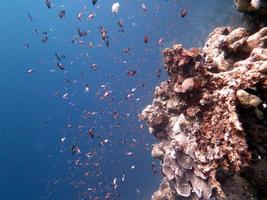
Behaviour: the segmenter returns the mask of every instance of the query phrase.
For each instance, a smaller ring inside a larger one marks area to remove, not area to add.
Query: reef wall
[[[252,34],[244,28],[238,28],[232,31],[230,27],[217,28],[211,33],[202,49],[186,49],[179,44],[163,50],[165,68],[170,78],[156,87],[153,102],[143,110],[139,117],[147,123],[150,132],[159,140],[158,144],[153,145],[152,156],[160,160],[162,171],[164,177],[159,189],[152,196],[152,200],[209,199],[227,199],[231,200],[250,199],[263,199],[267,197],[267,84],[267,26]]]

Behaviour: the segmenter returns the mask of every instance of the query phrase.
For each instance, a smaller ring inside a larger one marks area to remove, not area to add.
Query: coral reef
[[[247,29],[251,31],[252,32],[258,31],[261,28],[267,25],[267,0],[235,0],[235,3],[237,10],[244,13],[243,19],[246,24]]]
[[[267,50],[266,46],[267,36],[267,28],[263,28],[252,35],[243,28],[232,30],[228,27],[215,29],[210,35],[203,49],[186,49],[181,45],[175,45],[163,51],[165,68],[170,78],[156,87],[153,103],[145,108],[139,117],[147,123],[149,130],[160,142],[152,147],[152,156],[161,160],[162,172],[164,176],[162,183],[158,191],[152,196],[153,200],[198,199],[202,200],[213,199],[227,199],[231,200],[250,199],[261,199],[260,196],[266,197],[267,179],[267,131],[266,127],[267,107]]]
[[[266,0],[235,0],[235,4],[238,10],[242,12],[248,12],[252,13],[253,12],[257,12],[261,14],[262,15],[267,15],[267,4]]]
[[[257,12],[261,15],[267,15],[267,1],[265,0],[235,0],[235,3],[238,10],[242,12],[246,12],[250,13]]]

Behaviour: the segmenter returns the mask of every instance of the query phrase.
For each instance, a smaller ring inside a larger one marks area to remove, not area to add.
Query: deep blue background
[[[112,182],[115,177],[119,178],[118,187],[114,199],[137,200],[147,200],[158,187],[162,176],[153,174],[151,167],[150,145],[156,142],[148,133],[146,128],[140,130],[137,116],[145,106],[151,103],[155,86],[168,78],[164,72],[159,80],[157,76],[157,69],[163,70],[161,53],[162,49],[176,43],[181,43],[187,47],[200,47],[214,27],[239,24],[240,20],[231,0],[143,0],[119,0],[121,7],[117,16],[111,15],[111,5],[116,1],[98,0],[97,6],[93,7],[90,0],[52,0],[53,7],[50,11],[42,0],[15,0],[0,2],[1,29],[0,34],[1,55],[0,61],[0,197],[5,200],[52,199],[93,199],[97,196],[103,199],[107,192],[112,192]],[[70,39],[77,34],[77,28],[91,32],[83,38],[84,44],[73,44]],[[106,48],[102,41],[98,29],[99,25],[105,27],[110,38],[110,48]],[[65,73],[56,67],[54,53],[67,55],[63,62],[66,68]],[[47,43],[41,43],[41,36],[35,33],[35,29],[48,32],[49,39]],[[104,83],[112,92],[110,96],[103,100],[99,98],[106,91],[100,88]],[[57,15],[62,4],[66,12],[66,18],[61,21]],[[80,146],[81,154],[73,156],[70,149],[72,145]],[[124,19],[125,32],[118,32],[117,20]],[[89,119],[83,117],[85,111],[95,111],[98,113]],[[87,129],[92,127],[95,131],[95,138],[91,139],[86,133]],[[124,98],[132,88],[136,88],[135,95],[128,100]],[[127,70],[137,70],[137,74],[131,78],[126,76]],[[188,11],[186,18],[180,18],[179,13],[185,7]],[[96,14],[92,22],[86,19],[87,15],[92,12]],[[110,140],[105,146],[99,146],[99,141],[106,138]],[[76,18],[80,10],[85,13],[81,22]],[[89,152],[95,152],[95,156],[90,160],[84,155]],[[113,118],[112,111],[120,113],[118,121]],[[145,12],[140,8],[143,1],[149,9]],[[90,93],[84,93],[85,84],[90,85]],[[149,36],[148,45],[143,42],[144,34]],[[157,42],[162,36],[166,41],[160,46]],[[127,180],[122,183],[120,179],[125,171]],[[132,48],[128,54],[123,54],[123,48]],[[35,69],[32,75],[28,75],[26,71],[31,68]],[[98,68],[95,72],[90,67],[94,62]],[[88,48],[89,40],[95,45],[93,49]],[[69,93],[68,99],[61,98],[64,93]],[[34,21],[29,20],[27,12],[31,13]],[[96,192],[87,191],[89,187],[96,188]],[[128,152],[134,152],[132,156],[124,155]],[[81,125],[86,127],[80,130],[76,127]],[[121,128],[113,127],[120,122]],[[66,142],[61,142],[62,137],[66,137]],[[71,124],[72,128],[66,128],[66,124]],[[24,48],[25,43],[29,44],[29,48]],[[99,167],[94,167],[94,163],[99,163]],[[61,94],[57,96],[52,95],[56,92]],[[65,80],[75,81],[70,84]],[[102,49],[96,46],[102,44]],[[130,168],[135,164],[135,170]],[[91,176],[84,176],[87,172]],[[112,78],[108,77],[112,73]]]

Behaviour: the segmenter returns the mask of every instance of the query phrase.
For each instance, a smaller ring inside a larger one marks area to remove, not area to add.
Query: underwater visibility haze
[[[168,78],[163,66],[162,49],[181,42],[186,48],[202,47],[209,33],[217,26],[235,26],[241,23],[240,17],[236,10],[232,0],[141,0],[119,0],[115,1],[105,0],[92,1],[86,0],[14,0],[0,2],[2,25],[0,35],[1,46],[0,67],[0,140],[0,197],[5,200],[54,199],[103,199],[148,200],[157,188],[162,178],[159,162],[151,157],[151,145],[157,141],[150,135],[144,122],[138,120],[138,116],[146,106],[152,101],[154,89],[160,82]]]

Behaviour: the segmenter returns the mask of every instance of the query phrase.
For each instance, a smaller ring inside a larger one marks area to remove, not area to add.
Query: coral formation
[[[267,1],[265,0],[235,0],[235,4],[238,11],[243,12],[244,14],[243,18],[246,23],[247,29],[251,31],[252,32],[258,31],[261,28],[267,25]]]
[[[267,15],[267,1],[265,0],[235,0],[235,3],[238,10],[242,12],[247,12],[251,13],[253,12],[257,12],[261,15]]]
[[[228,27],[215,29],[210,35],[203,49],[186,49],[181,45],[175,45],[163,51],[165,68],[170,78],[156,87],[153,103],[145,108],[139,117],[147,123],[150,132],[161,142],[152,146],[152,156],[161,160],[162,172],[164,176],[162,183],[158,191],[152,196],[152,200],[199,199],[203,200],[212,199],[257,199],[261,195],[266,196],[267,180],[267,146],[265,142],[267,138],[266,119],[267,101],[267,50],[266,46],[267,36],[267,28],[263,28],[252,35],[243,28],[232,30]]]

